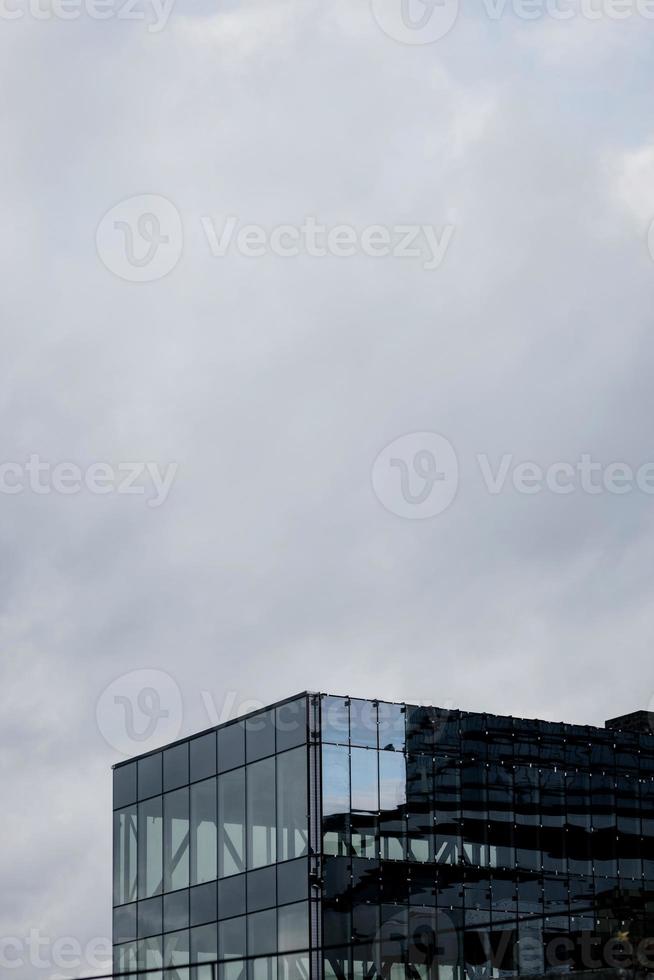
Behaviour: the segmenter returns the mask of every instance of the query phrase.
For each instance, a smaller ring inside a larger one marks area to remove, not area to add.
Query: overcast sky
[[[634,8],[624,21],[604,13],[525,20],[510,2],[499,18],[469,0],[449,32],[431,42],[429,17],[402,22],[399,1],[333,0],[178,0],[168,19],[126,20],[118,0],[102,22],[85,9],[68,21],[41,0],[40,16],[7,0],[0,19],[2,250],[1,328],[2,490],[0,753],[4,821],[0,855],[0,935],[25,943],[31,928],[46,936],[44,976],[54,973],[52,941],[110,936],[110,768],[125,747],[110,707],[115,693],[130,697],[130,679],[106,687],[131,670],[158,670],[175,735],[205,728],[226,711],[312,689],[594,724],[649,704],[654,692],[651,643],[654,498],[635,472],[653,460],[654,264],[647,245],[654,214],[653,23]],[[104,465],[105,491],[57,492],[42,469],[39,493],[20,470],[34,456],[43,464]],[[143,494],[119,492],[110,475],[149,462],[175,478],[158,497],[143,470]],[[341,226],[354,254],[310,254],[306,219],[330,229]],[[255,230],[260,256],[218,245],[228,217]],[[585,455],[598,464],[594,494],[582,486],[575,468]],[[281,256],[266,236],[281,225],[298,254]],[[396,255],[400,225],[412,228],[418,255]],[[444,33],[453,0],[432,21]]]

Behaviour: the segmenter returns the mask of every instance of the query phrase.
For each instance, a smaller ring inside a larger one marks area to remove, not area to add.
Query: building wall
[[[223,960],[218,975],[225,980],[291,980],[308,976],[309,923],[307,698],[301,697],[118,767],[114,770],[114,969],[120,972],[152,969],[165,971],[166,980],[210,980],[211,968],[187,969],[188,964]]]
[[[322,697],[323,931],[325,976],[406,976],[403,964],[410,963],[409,976],[451,978],[527,974],[594,966],[620,955],[620,950],[650,935],[654,893],[654,737],[590,728],[336,698]]]

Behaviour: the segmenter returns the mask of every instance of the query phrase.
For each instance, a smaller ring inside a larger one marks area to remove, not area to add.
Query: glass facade
[[[654,910],[654,735],[646,731],[604,729],[312,694],[303,695],[114,769],[114,926],[115,970],[129,974],[153,968],[155,977],[208,980],[375,980],[474,980],[620,966],[630,957],[652,970]]]
[[[308,796],[309,774],[307,696],[300,697],[114,768],[114,971],[137,975],[141,969],[158,980],[278,980],[309,978],[309,859]]]

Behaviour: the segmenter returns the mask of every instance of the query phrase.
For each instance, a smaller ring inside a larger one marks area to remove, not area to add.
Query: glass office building
[[[114,971],[132,976],[146,970],[156,980],[374,980],[474,980],[627,965],[629,958],[654,970],[653,920],[654,916],[654,741],[648,713],[638,712],[596,728],[308,693],[119,765],[114,770]]]

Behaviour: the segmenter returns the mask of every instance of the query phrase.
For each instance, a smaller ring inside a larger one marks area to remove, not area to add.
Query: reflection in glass
[[[188,887],[189,881],[189,846],[190,842],[189,823],[189,790],[185,788],[164,795],[164,891],[171,891]]]
[[[218,776],[218,809],[219,815],[218,826],[219,876],[224,877],[245,871],[245,769],[241,768]]]
[[[247,766],[247,865],[249,869],[260,867],[276,861],[275,773],[275,756]]]
[[[376,749],[378,745],[377,718],[377,703],[363,700],[353,699],[350,702],[350,741],[352,745]]]
[[[137,806],[130,806],[114,813],[114,834],[113,847],[114,875],[114,905],[120,905],[126,903],[133,902],[137,896]]]
[[[364,812],[377,812],[379,808],[378,763],[378,752],[361,748],[352,748],[351,753],[351,806],[353,811]]]
[[[191,823],[191,884],[196,885],[215,879],[217,875],[217,790],[216,779],[212,778],[192,785],[190,789]]]
[[[281,754],[277,758],[277,804],[278,862],[300,857],[308,853],[307,780],[307,754],[304,746]]]
[[[138,894],[141,899],[151,897],[161,893],[163,889],[163,830],[162,797],[156,797],[139,804],[138,823]]]

